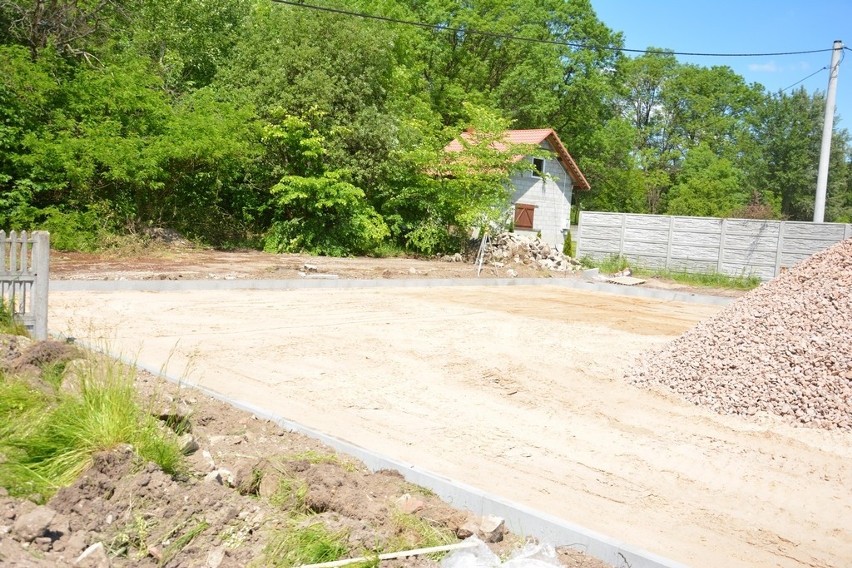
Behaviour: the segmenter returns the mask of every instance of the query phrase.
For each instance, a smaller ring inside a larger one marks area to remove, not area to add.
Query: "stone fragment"
[[[185,433],[178,438],[178,442],[181,452],[185,455],[190,455],[196,452],[200,447],[193,435],[189,433]]]
[[[18,517],[15,521],[12,527],[12,534],[19,540],[23,542],[32,542],[37,538],[46,535],[51,524],[57,514],[54,510],[44,506],[38,506],[33,510]]]
[[[104,546],[100,541],[91,545],[85,550],[74,560],[73,565],[80,568],[109,568],[111,564]]]
[[[424,501],[407,493],[396,499],[396,504],[400,511],[404,513],[411,514],[415,513],[423,509],[427,505]]]

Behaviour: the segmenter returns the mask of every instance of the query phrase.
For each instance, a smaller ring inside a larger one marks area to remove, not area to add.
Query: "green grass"
[[[38,501],[46,500],[60,488],[70,484],[91,465],[94,453],[129,444],[143,460],[156,462],[166,473],[175,474],[182,469],[183,459],[175,435],[138,404],[133,384],[132,370],[116,362],[98,363],[91,361],[77,370],[77,385],[72,393],[56,389],[48,394],[15,377],[7,376],[0,377],[0,459],[0,484],[13,495],[30,497]]]
[[[293,461],[306,461],[311,464],[333,464],[337,465],[348,472],[352,472],[356,470],[357,466],[349,460],[342,459],[337,454],[321,452],[310,450],[300,452],[291,454],[287,456],[288,460]]]
[[[132,518],[119,530],[107,545],[110,556],[122,556],[129,557],[131,550],[136,552],[133,559],[140,560],[148,555],[149,538],[156,523],[140,513],[134,513]]]
[[[447,527],[438,525],[416,515],[396,511],[393,515],[392,520],[397,533],[389,542],[384,544],[383,548],[389,551],[396,551],[439,546],[450,544],[459,541],[454,533]],[[446,553],[439,553],[429,556],[434,560],[439,560]]]
[[[348,554],[348,549],[346,545],[347,535],[343,532],[332,532],[321,523],[312,523],[305,519],[295,519],[289,519],[288,526],[271,534],[264,551],[267,566],[272,566],[276,568],[289,568],[306,564],[319,563],[338,560]]]
[[[618,255],[612,255],[600,261],[596,261],[586,258],[582,260],[583,264],[591,268],[596,267],[600,270],[601,274],[613,274],[630,267],[634,276],[672,280],[682,284],[699,287],[723,288],[741,290],[750,290],[759,286],[762,282],[759,277],[751,275],[730,276],[716,272],[695,273],[667,270],[657,270],[634,266],[625,257]]]
[[[19,322],[14,315],[13,306],[5,301],[4,299],[0,298],[0,333],[14,335],[28,336],[29,334],[26,326]]]
[[[672,280],[687,285],[703,287],[724,288],[740,290],[750,290],[759,286],[762,282],[760,278],[756,276],[730,276],[716,272],[696,273],[689,273],[673,271],[655,271],[651,273],[653,277]],[[644,271],[640,270],[638,274],[643,275]]]
[[[308,490],[307,484],[302,480],[291,477],[283,477],[279,482],[275,492],[269,498],[270,503],[275,506],[283,508],[293,512],[293,514],[308,514],[308,508],[306,503]]]
[[[177,527],[170,536],[170,543],[163,552],[162,557],[158,564],[160,566],[164,566],[199,535],[205,531],[210,525],[206,520],[200,519],[189,519],[187,522]],[[191,525],[187,529],[186,525]]]

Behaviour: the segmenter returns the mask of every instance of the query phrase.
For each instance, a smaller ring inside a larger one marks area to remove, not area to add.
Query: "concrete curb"
[[[272,412],[243,401],[232,399],[204,386],[189,383],[169,375],[162,370],[123,356],[117,356],[80,341],[82,347],[114,357],[131,366],[144,370],[171,382],[195,389],[206,395],[265,420],[270,420],[283,429],[301,434],[324,443],[337,451],[359,460],[372,471],[385,469],[398,471],[407,481],[431,490],[453,507],[482,515],[495,515],[504,519],[508,528],[516,534],[535,537],[538,541],[558,545],[566,545],[618,568],[689,568],[684,565],[553,516],[507,500],[461,482],[431,472],[409,463],[394,459],[284,418]]]
[[[543,542],[559,545],[568,545],[615,567],[644,568],[686,568],[686,566],[652,553],[626,544],[607,536],[491,494],[461,482],[432,473],[415,465],[394,459],[284,418],[260,407],[241,401],[232,399],[203,386],[190,384],[165,374],[161,370],[136,362],[124,360],[128,363],[174,383],[189,386],[203,393],[262,419],[271,421],[283,429],[301,434],[317,440],[364,463],[372,471],[386,469],[398,471],[410,482],[432,490],[451,506],[481,515],[495,515],[505,519],[506,526],[516,534],[532,536]]]
[[[472,278],[468,279],[449,279],[335,280],[158,280],[50,280],[50,292],[79,291],[191,291],[214,290],[281,290],[326,289],[415,288],[483,286],[487,287],[524,286],[549,286],[658,300],[715,305],[727,305],[736,298],[706,295],[653,288],[631,287],[599,282],[592,282],[574,278],[549,278],[481,279]]]

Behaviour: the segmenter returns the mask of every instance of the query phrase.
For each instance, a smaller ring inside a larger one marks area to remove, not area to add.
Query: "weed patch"
[[[598,268],[602,274],[614,274],[630,267],[634,276],[671,280],[688,286],[723,288],[741,290],[750,290],[759,286],[762,282],[759,277],[751,275],[744,275],[732,276],[712,271],[700,273],[653,269],[632,265],[625,257],[618,255],[612,255],[598,262],[587,257],[581,261],[585,266]]]
[[[183,462],[175,435],[160,426],[156,418],[145,412],[137,403],[130,370],[115,362],[103,364],[88,364],[77,368],[75,392],[63,392],[58,387],[62,381],[52,376],[53,394],[46,394],[14,377],[6,377],[0,385],[0,453],[6,458],[0,465],[0,486],[6,487],[12,495],[35,496],[37,501],[43,501],[60,488],[68,485],[90,466],[95,453],[129,444],[142,459],[156,463],[169,474],[178,473]]]
[[[306,564],[318,563],[338,560],[348,553],[346,542],[346,534],[342,532],[332,532],[320,523],[306,523],[297,519],[291,519],[285,528],[274,532],[271,536],[265,549],[266,565],[278,568],[289,568]]]

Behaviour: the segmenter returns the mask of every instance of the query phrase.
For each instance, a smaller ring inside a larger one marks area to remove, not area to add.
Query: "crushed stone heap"
[[[745,295],[712,318],[703,322],[661,348],[641,356],[638,363],[626,377],[632,384],[642,387],[659,386],[667,387],[695,404],[706,406],[722,414],[752,415],[764,410],[799,425],[831,429],[852,430],[852,238],[812,256],[785,273]]]
[[[580,262],[568,256],[564,255],[554,247],[537,237],[514,233],[504,232],[490,238],[485,251],[484,262],[488,264],[499,268],[513,262],[517,264],[536,265],[543,269],[564,272],[582,270]]]

